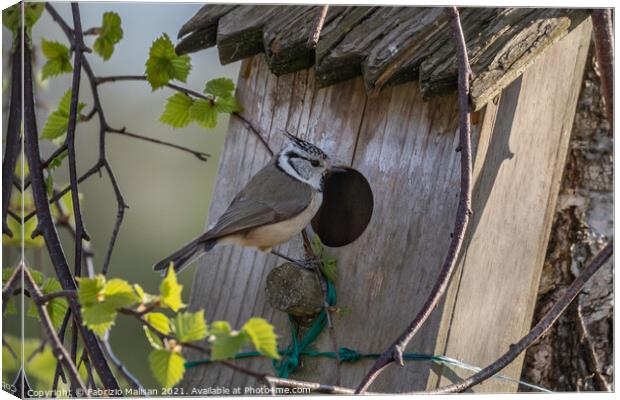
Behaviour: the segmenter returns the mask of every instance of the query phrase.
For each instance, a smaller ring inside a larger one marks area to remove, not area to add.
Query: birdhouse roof
[[[424,98],[450,93],[456,90],[457,68],[455,52],[450,30],[442,8],[426,7],[330,6],[316,49],[308,48],[307,43],[318,6],[221,5],[209,4],[202,7],[179,31],[176,49],[179,54],[189,53],[217,45],[221,63],[226,64],[264,52],[271,71],[278,76],[314,66],[317,86],[324,87],[362,75],[368,95],[377,94],[383,87],[418,79]],[[589,11],[584,9],[508,8],[461,8],[460,14],[472,69],[471,96],[472,109],[479,109],[519,76],[540,54],[576,27],[588,17]]]

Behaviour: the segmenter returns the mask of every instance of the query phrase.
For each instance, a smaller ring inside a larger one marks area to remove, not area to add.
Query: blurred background
[[[205,129],[193,124],[181,129],[174,129],[158,121],[167,97],[175,93],[166,88],[153,92],[146,81],[109,83],[99,87],[106,117],[113,128],[126,126],[128,131],[171,142],[209,153],[211,157],[205,163],[188,153],[118,135],[107,135],[108,156],[128,205],[110,265],[109,277],[117,277],[141,284],[147,292],[157,293],[161,277],[150,269],[153,264],[203,231],[228,121],[223,116],[215,129]],[[106,62],[93,53],[87,56],[96,75],[129,75],[143,74],[151,42],[165,32],[175,43],[178,29],[200,8],[201,4],[129,3],[81,3],[80,9],[84,29],[101,25],[102,14],[107,11],[117,12],[122,19],[123,39],[116,45],[113,56]],[[91,238],[96,270],[100,270],[105,250],[116,218],[117,206],[112,187],[107,176],[95,175],[80,185],[85,226]],[[138,323],[132,319],[120,316],[111,332],[110,341],[117,355],[146,387],[158,387],[148,368],[147,359],[150,348]],[[187,83],[179,83],[201,93],[207,80],[218,77],[228,77],[236,81],[240,63],[221,67],[216,49],[213,48],[191,55],[192,68]],[[39,83],[36,94],[38,108],[37,123],[40,131],[61,97],[71,84],[71,74],[64,74]],[[84,173],[98,158],[98,120],[94,118],[89,122],[77,124],[76,147],[78,151],[78,174]],[[35,72],[39,74],[44,62],[40,50],[41,38],[68,44],[63,33],[46,11],[32,29],[36,58]],[[7,107],[9,91],[9,56],[12,40],[11,32],[3,26],[3,106]],[[32,267],[41,270],[49,277],[54,274],[44,248],[26,247],[26,257]],[[5,242],[2,267],[13,267],[20,249]],[[188,302],[195,265],[178,277],[184,287],[183,299]],[[14,315],[4,319],[3,332],[19,336],[19,319]],[[88,82],[83,76],[79,99],[87,104],[85,112],[91,110],[92,102]],[[41,337],[36,319],[25,318],[25,337]],[[64,187],[68,182],[68,171],[65,165],[54,172],[57,187]],[[62,231],[63,247],[72,267],[73,263],[73,240]],[[51,3],[67,21],[72,21],[69,3]],[[43,140],[41,152],[44,159],[56,148],[53,143]],[[10,358],[5,357],[4,382],[13,380]],[[6,131],[6,112],[3,112],[3,138]],[[92,45],[94,37],[86,36],[86,45]],[[55,368],[51,364],[50,379]]]

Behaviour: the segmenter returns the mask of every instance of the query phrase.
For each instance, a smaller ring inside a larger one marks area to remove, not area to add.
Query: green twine
[[[291,334],[291,343],[281,355],[283,356],[281,361],[274,360],[273,363],[279,377],[284,378],[288,378],[289,374],[297,369],[301,361],[301,354],[309,352],[308,347],[314,342],[325,327],[327,323],[327,311],[323,308],[301,341],[298,338],[297,332],[291,315],[289,313],[289,323]],[[327,286],[326,301],[329,306],[334,306],[336,302],[336,292],[333,282],[326,280]]]
[[[291,314],[289,317],[289,324],[291,332],[291,344],[285,349],[279,349],[278,352],[282,357],[281,361],[273,360],[273,364],[279,377],[286,378],[300,366],[301,356],[336,358],[336,352],[319,352],[308,347],[316,340],[327,324],[327,312],[324,308],[317,317],[300,342]],[[417,353],[403,353],[403,361],[429,361],[444,365],[453,366],[472,371],[477,372],[481,369],[450,357]],[[342,362],[355,362],[361,359],[377,359],[382,354],[376,353],[361,353],[341,346],[338,350],[338,359]],[[336,302],[336,294],[335,287],[332,281],[326,280],[327,286],[326,301],[329,306],[334,306]],[[544,388],[502,375],[496,374],[493,378],[514,382],[544,392],[552,392]],[[234,359],[242,359],[262,356],[258,351],[236,353]],[[184,362],[186,370],[200,365],[211,363],[210,359]]]

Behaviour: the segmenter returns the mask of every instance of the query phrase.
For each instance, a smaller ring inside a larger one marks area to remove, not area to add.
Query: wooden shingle
[[[226,64],[264,52],[271,72],[279,76],[315,66],[318,87],[324,87],[362,75],[368,95],[376,95],[383,87],[419,80],[424,99],[447,94],[456,89],[457,71],[454,49],[442,8],[420,7],[331,6],[316,49],[307,48],[306,43],[318,6],[204,5],[179,31],[180,41],[176,48],[179,54],[189,53],[217,45],[221,63]],[[589,9],[507,8],[462,8],[461,18],[473,73],[471,92],[471,108],[477,111],[519,76],[543,52],[575,28],[589,16]]]

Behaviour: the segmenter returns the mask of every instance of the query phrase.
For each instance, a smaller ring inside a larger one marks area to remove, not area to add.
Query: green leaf
[[[204,92],[212,95],[218,97],[226,97],[231,96],[234,89],[234,83],[231,79],[227,78],[217,78],[211,80],[207,82],[205,87]]]
[[[324,249],[323,245],[318,235],[314,235],[312,238],[311,243],[311,247],[313,251],[317,257],[321,257],[323,253]]]
[[[170,333],[170,325],[168,317],[164,314],[159,312],[151,312],[144,315],[144,319],[148,322],[157,330],[162,333],[166,335]],[[150,328],[146,326],[143,326],[147,339],[152,346],[157,349],[163,349],[163,344],[160,338],[156,334],[152,332]]]
[[[228,322],[224,321],[216,321],[211,324],[210,334],[211,350],[211,359],[215,361],[229,359],[234,357],[244,343],[247,342],[248,338],[244,332],[232,331]]]
[[[42,78],[43,80],[60,74],[72,72],[73,68],[70,59],[69,48],[63,44],[55,41],[49,41],[44,38],[42,38],[41,48],[44,55],[48,59],[42,70]]]
[[[78,292],[78,299],[82,307],[83,324],[96,333],[101,336],[114,324],[117,314],[117,309],[123,307],[127,307],[139,302],[139,298],[130,284],[121,279],[112,279],[106,282],[104,275],[99,275],[94,278],[78,278],[79,285]]]
[[[26,3],[25,8],[25,22],[27,28],[32,28],[39,19],[44,9],[45,5],[43,2],[33,3]]]
[[[103,300],[102,296],[100,294],[105,286],[105,277],[102,275],[98,275],[94,278],[89,278],[77,277],[79,285],[78,290],[78,299],[79,303],[83,306],[91,305]]]
[[[182,286],[178,283],[174,269],[171,265],[168,270],[166,276],[160,285],[161,305],[169,308],[176,312],[181,308],[185,306],[182,302],[181,295],[182,290]]]
[[[64,298],[58,297],[49,301],[46,307],[51,320],[55,328],[59,328],[62,323],[65,314],[68,308],[68,301]],[[46,294],[62,290],[62,287],[58,280],[50,277],[46,279],[44,283],[40,287],[43,293]],[[39,318],[38,310],[32,301],[28,314]]]
[[[183,93],[176,93],[168,98],[164,111],[160,117],[160,121],[169,125],[175,128],[184,127],[188,125],[191,120],[190,110],[193,106],[194,102],[189,96]]]
[[[123,37],[123,31],[121,27],[121,18],[116,12],[105,12],[103,15],[102,25],[99,31],[99,34],[93,45],[95,52],[101,56],[104,60],[108,60],[112,55],[114,50],[115,44],[119,42]]]
[[[165,387],[172,387],[181,380],[184,374],[185,370],[184,364],[185,360],[179,353],[162,349],[158,349],[151,352],[148,357],[150,370],[159,383]]]
[[[170,333],[170,323],[168,317],[164,314],[160,312],[150,312],[144,315],[144,319],[152,325],[155,329],[164,334],[167,335]]]
[[[176,338],[181,342],[188,342],[202,340],[207,336],[207,328],[204,317],[204,309],[193,313],[189,312],[178,313],[173,321],[173,327]]]
[[[21,26],[21,3],[16,3],[16,4],[3,10],[2,13],[2,19],[3,25],[13,32],[15,34],[18,32]]]
[[[318,235],[314,235],[311,241],[311,245],[312,249],[316,256],[320,258],[320,269],[324,276],[329,280],[333,282],[337,279],[338,275],[338,271],[337,258],[333,256],[328,255],[325,251],[325,249]]]
[[[16,3],[16,4],[3,10],[2,15],[3,24],[16,36],[17,33],[21,27],[21,3]],[[38,20],[43,12],[44,6],[44,2],[39,2],[37,3],[25,3],[25,16],[24,18],[28,37],[31,37],[30,30]]]
[[[156,300],[157,300],[157,296],[147,293],[144,290],[139,284],[134,284],[133,287],[135,292],[139,299],[140,303],[145,304],[150,303]]]
[[[219,97],[215,103],[215,108],[218,113],[228,113],[239,112],[243,111],[243,109],[234,96],[230,95],[230,96]]]
[[[48,163],[48,165],[47,169],[50,170],[56,169],[62,165],[62,161],[66,158],[68,154],[68,153],[67,149],[59,154],[53,159]]]
[[[216,127],[217,123],[217,112],[211,100],[197,99],[199,100],[195,100],[193,104],[189,110],[189,115],[190,119],[196,121],[201,127],[208,128],[212,128]]]
[[[59,102],[58,108],[50,114],[41,134],[42,138],[51,140],[59,137],[66,133],[68,126],[71,97],[71,89],[68,89]],[[79,102],[78,105],[78,114],[87,104]]]
[[[146,63],[146,74],[147,80],[150,84],[153,91],[167,84],[170,80],[175,79],[185,82],[191,68],[190,58],[188,55],[178,56],[174,50],[174,46],[168,35],[165,33],[154,41],[149,51],[149,57]]]
[[[126,281],[121,279],[110,279],[105,285],[102,291],[99,293],[103,295],[103,301],[109,304],[116,309],[133,305],[139,302],[139,297],[134,291],[133,287]]]
[[[90,306],[82,306],[82,313],[83,325],[86,326],[98,335],[102,337],[109,328],[114,324],[117,314],[116,310],[113,305],[105,302],[88,305]]]
[[[242,329],[251,340],[257,351],[266,356],[275,359],[279,359],[280,357],[277,350],[277,337],[274,331],[274,327],[265,320],[261,318],[251,318],[243,327]]]
[[[323,255],[320,266],[319,267],[324,276],[331,282],[335,282],[338,277],[338,262],[336,257],[327,255]]]
[[[31,268],[28,268],[28,270],[33,278],[33,279],[38,286],[41,286],[43,283],[45,278],[43,274],[40,272]],[[14,272],[16,267],[12,267],[10,268],[3,268],[2,271],[2,281],[4,285],[12,275]],[[22,278],[17,278],[20,279]]]

